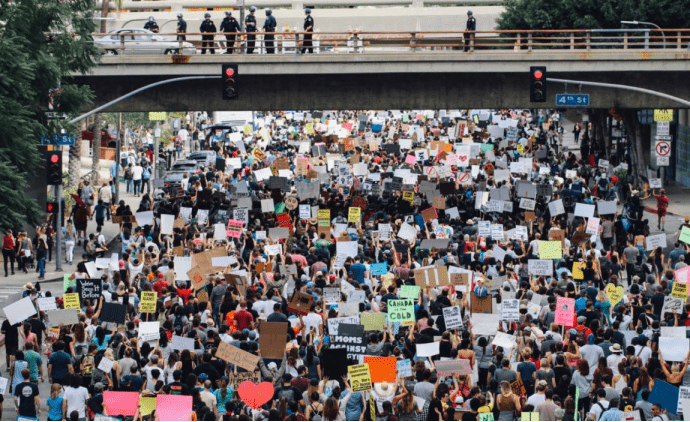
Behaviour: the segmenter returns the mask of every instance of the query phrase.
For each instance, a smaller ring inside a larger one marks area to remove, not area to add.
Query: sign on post
[[[590,100],[589,94],[556,94],[556,106],[589,106]]]

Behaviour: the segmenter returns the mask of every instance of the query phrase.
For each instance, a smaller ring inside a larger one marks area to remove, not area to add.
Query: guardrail
[[[203,43],[213,43],[213,48],[225,50],[226,44],[225,36],[236,36],[234,51],[241,54],[251,47],[258,53],[264,53],[273,47],[278,54],[296,54],[304,45],[304,35],[311,35],[313,47],[317,53],[360,53],[365,52],[451,50],[483,51],[506,50],[529,52],[537,50],[576,50],[613,49],[617,50],[690,49],[690,29],[644,29],[602,30],[592,29],[588,30],[556,30],[462,31],[447,32],[433,31],[354,32],[295,32],[217,33],[213,34],[193,32],[183,34],[169,33],[155,34],[157,41],[152,37],[141,33],[93,34],[94,41],[111,54],[149,54],[160,46],[159,53],[179,54],[192,47],[186,47],[185,42],[193,44],[194,49],[204,48]],[[201,36],[213,36],[211,40],[202,41]],[[253,47],[249,45],[252,34],[255,38]]]

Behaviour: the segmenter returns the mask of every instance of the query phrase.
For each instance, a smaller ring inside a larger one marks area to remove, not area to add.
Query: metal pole
[[[122,119],[122,114],[120,111],[118,118],[118,138],[116,144],[115,165],[116,167],[114,184],[115,186],[115,193],[113,203],[119,203],[120,176],[120,172],[121,152],[123,136]]]
[[[56,272],[62,272],[61,262],[62,256],[61,258],[62,220],[62,182],[55,187],[56,200],[58,204],[58,212],[55,220],[55,259],[56,257],[55,266]],[[62,146],[57,147],[61,155],[63,151]]]
[[[221,79],[221,76],[187,76],[185,77],[181,77],[169,79],[157,82],[144,86],[124,95],[97,108],[73,119],[69,122],[72,124],[76,123],[92,115],[100,112],[120,102],[146,90],[162,85],[177,82],[193,80],[214,79]]]
[[[635,25],[647,25],[652,26],[656,28],[661,32],[663,41],[663,48],[666,48],[666,40],[665,35],[663,31],[658,25],[651,22],[631,21],[621,21],[622,24]],[[647,32],[646,37],[648,37],[649,33],[648,34]]]
[[[161,130],[160,125],[160,121],[157,120],[154,134],[153,157],[152,169],[151,182],[150,182],[153,186],[153,182],[156,178],[157,163],[158,159],[159,136],[158,136]]]
[[[594,86],[606,88],[620,89],[643,93],[676,101],[686,106],[690,106],[690,101],[667,94],[652,90],[625,85],[605,83],[582,81],[551,78],[546,78],[546,82],[551,82],[569,84],[576,84],[588,86]]]
[[[239,4],[240,12],[240,29],[245,28],[245,31],[239,31],[245,33],[245,48],[240,48],[240,54],[245,54],[247,50],[246,47],[247,40],[246,39],[245,15],[245,1],[243,0],[239,0],[240,6]]]

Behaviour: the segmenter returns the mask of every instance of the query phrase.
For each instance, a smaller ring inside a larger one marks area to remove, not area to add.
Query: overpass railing
[[[611,50],[690,49],[690,29],[651,29],[613,29],[562,30],[458,31],[451,32],[427,31],[362,32],[355,31],[343,32],[315,32],[311,33],[290,31],[270,33],[259,32],[253,33],[255,38],[253,47],[247,33],[224,33],[206,34],[190,32],[184,34],[162,33],[151,36],[140,33],[93,34],[94,42],[110,54],[154,54],[163,52],[173,54],[190,53],[187,42],[193,45],[192,54],[202,47],[202,35],[211,35],[214,49],[226,50],[226,35],[235,35],[234,53],[244,53],[248,48],[254,48],[254,53],[265,54],[268,48],[274,48],[277,54],[297,54],[304,45],[304,35],[313,36],[312,45],[315,53],[324,54],[382,52],[453,50],[476,52],[504,51],[529,52],[540,50],[559,51],[586,50]],[[163,46],[162,42],[171,48],[152,48]],[[182,34],[186,40],[176,40]]]

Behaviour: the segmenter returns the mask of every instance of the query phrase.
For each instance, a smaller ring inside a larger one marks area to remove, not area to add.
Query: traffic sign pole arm
[[[68,123],[74,124],[92,115],[100,112],[122,101],[140,93],[151,88],[171,83],[193,80],[216,79],[221,79],[221,76],[188,76],[186,77],[181,77],[168,79],[150,84],[137,89],[97,108],[73,119]]]
[[[625,85],[605,83],[571,80],[551,78],[546,78],[546,82],[551,82],[568,84],[573,83],[588,86],[594,86],[607,88],[620,89],[644,93],[676,101],[686,106],[690,106],[690,101],[684,99],[660,92],[643,88]]]

